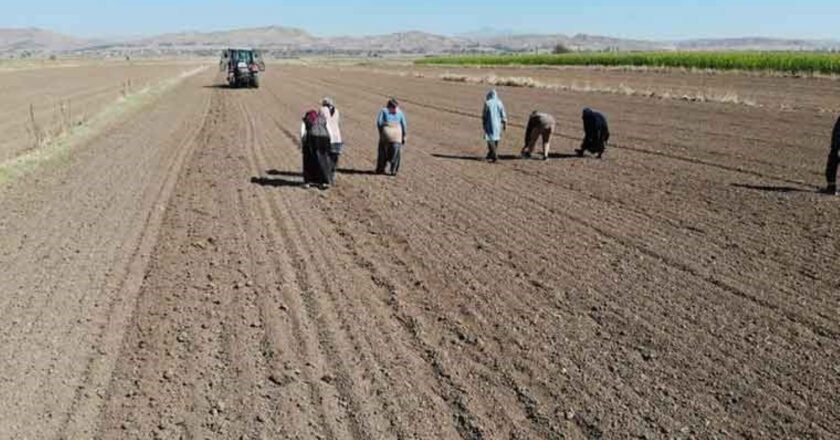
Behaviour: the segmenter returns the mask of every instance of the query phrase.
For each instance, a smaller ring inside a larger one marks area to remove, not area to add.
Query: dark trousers
[[[336,174],[340,157],[340,153],[329,152],[331,169],[330,170],[330,184],[335,186],[336,178]]]
[[[402,144],[398,143],[390,143],[384,140],[379,142],[377,162],[376,173],[381,174],[385,172],[386,165],[390,163],[390,173],[395,176],[399,171],[401,160],[401,156]]]
[[[336,174],[340,157],[343,151],[343,143],[332,143],[330,147],[329,153],[330,163],[330,184],[334,185],[336,181]]]
[[[833,148],[830,153],[828,157],[826,171],[826,179],[829,186],[836,185],[837,179],[838,165],[840,165],[840,148]]]
[[[488,151],[486,158],[489,160],[495,161],[498,160],[498,149],[499,141],[487,141]]]

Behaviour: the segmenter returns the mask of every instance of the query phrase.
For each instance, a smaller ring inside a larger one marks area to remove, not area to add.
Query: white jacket
[[[327,129],[330,135],[331,144],[339,144],[343,142],[340,127],[340,114],[338,109],[336,107],[334,114],[331,114],[330,108],[326,106],[321,106],[321,113],[324,117],[327,123]]]

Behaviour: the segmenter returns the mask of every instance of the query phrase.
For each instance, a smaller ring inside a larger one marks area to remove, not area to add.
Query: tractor
[[[220,65],[220,71],[227,73],[227,82],[230,87],[246,87],[259,88],[259,74],[265,70],[265,64],[260,53],[252,49],[237,49],[231,48],[223,51],[221,56]]]

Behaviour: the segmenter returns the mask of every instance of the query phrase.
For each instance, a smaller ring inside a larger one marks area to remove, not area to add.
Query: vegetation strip
[[[535,65],[602,66],[630,66],[663,67],[725,70],[770,71],[791,73],[840,74],[840,54],[831,53],[759,52],[641,52],[637,53],[589,53],[543,54],[475,55],[430,57],[415,61],[420,65],[474,65],[478,66]]]

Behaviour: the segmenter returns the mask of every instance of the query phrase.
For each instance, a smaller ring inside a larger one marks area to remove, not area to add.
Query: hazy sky
[[[573,1],[559,0],[430,0],[426,1],[364,0],[240,0],[236,1],[204,0],[95,1],[91,0],[3,0],[0,27],[40,27],[81,36],[132,36],[191,30],[220,30],[238,27],[277,25],[301,27],[317,35],[370,34],[413,29],[445,34],[455,34],[487,27],[524,32],[551,33],[588,33],[630,38],[667,39],[702,37],[764,36],[799,38],[840,38],[840,0],[646,0],[642,1],[598,0]]]

